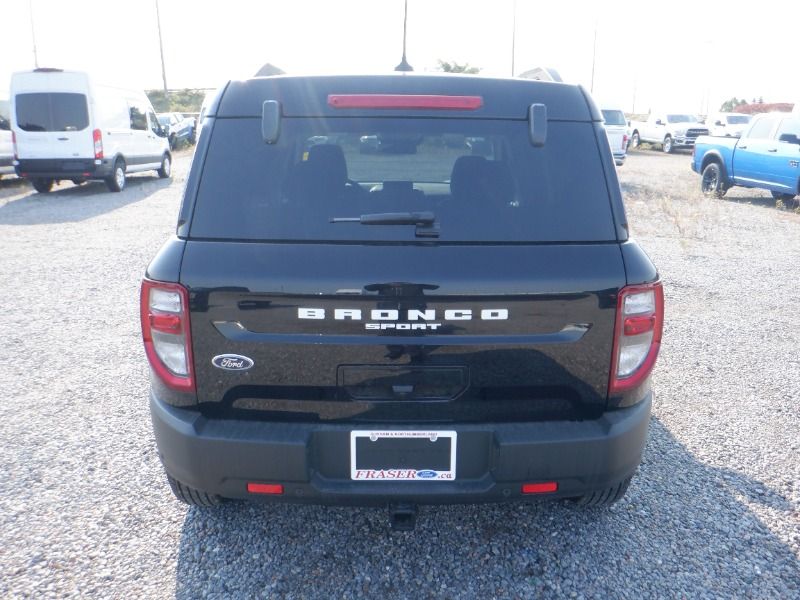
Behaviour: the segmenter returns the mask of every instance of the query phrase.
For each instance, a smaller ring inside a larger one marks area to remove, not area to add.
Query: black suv
[[[662,340],[663,298],[658,272],[638,245],[630,240],[617,177],[600,113],[582,87],[537,81],[401,74],[365,77],[271,77],[229,82],[209,109],[187,183],[176,232],[148,267],[141,294],[142,335],[152,370],[151,410],[159,452],[175,495],[189,504],[214,505],[225,499],[257,498],[293,502],[392,505],[398,519],[412,514],[416,504],[518,500],[539,496],[570,498],[584,504],[606,504],[621,498],[641,459],[653,397],[649,378]]]

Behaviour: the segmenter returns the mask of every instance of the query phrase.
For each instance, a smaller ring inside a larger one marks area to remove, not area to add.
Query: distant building
[[[559,82],[564,82],[557,70],[553,68],[542,67],[538,67],[522,73],[517,77],[542,81]]]
[[[266,63],[256,72],[255,77],[281,75],[286,73],[279,68],[269,63]]]

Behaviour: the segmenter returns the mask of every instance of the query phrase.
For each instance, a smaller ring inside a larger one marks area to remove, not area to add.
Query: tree
[[[481,69],[477,67],[471,66],[467,63],[460,64],[454,61],[450,62],[439,59],[438,62],[438,69],[443,72],[454,73],[475,74],[479,73]]]
[[[734,112],[735,108],[747,104],[746,100],[742,99],[737,99],[734,95],[734,97],[728,100],[722,104],[720,108],[720,112]]]

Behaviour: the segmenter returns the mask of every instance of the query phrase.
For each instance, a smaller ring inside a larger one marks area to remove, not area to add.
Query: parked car
[[[218,90],[211,90],[205,94],[196,123],[196,138],[199,138],[204,124],[204,120],[209,108],[210,107],[218,92]]]
[[[623,110],[616,108],[601,108],[601,112],[603,117],[603,122],[616,166],[622,166],[626,158],[629,138],[628,137],[628,125]]]
[[[743,132],[747,127],[751,119],[750,115],[735,113],[717,113],[708,116],[705,122],[709,130],[709,135],[725,137],[740,137]]]
[[[586,505],[610,504],[623,496],[642,456],[653,398],[650,376],[661,343],[663,292],[656,268],[629,235],[625,212],[599,110],[578,86],[530,80],[407,74],[396,76],[260,78],[230,82],[207,112],[202,137],[188,176],[176,231],[148,266],[141,290],[141,325],[151,372],[150,406],[157,445],[173,494],[184,503],[211,506],[231,498],[313,503],[391,505],[391,523],[398,528],[412,527],[417,504],[564,498]],[[361,154],[361,136],[418,141],[415,154]]]
[[[691,148],[694,144],[697,137],[701,135],[707,135],[709,130],[705,125],[699,123],[696,116],[689,114],[667,113],[651,113],[646,121],[632,121],[631,146],[636,149],[643,142],[661,146],[662,150],[666,153],[670,153],[677,148]]]
[[[755,116],[747,129],[740,138],[701,137],[697,139],[691,168],[701,176],[701,189],[705,194],[721,197],[733,186],[738,186],[769,190],[776,199],[791,201],[800,191],[800,115],[785,113],[769,113]]]
[[[13,73],[11,81],[11,126],[16,139],[17,159],[14,164],[17,175],[30,180],[36,190],[42,193],[50,191],[55,180],[71,180],[78,185],[88,180],[104,180],[111,191],[120,192],[125,186],[127,173],[155,170],[161,178],[170,177],[171,155],[166,136],[158,122],[149,100],[143,91],[118,88],[93,83],[87,73],[54,69],[37,69],[33,71]]]
[[[14,147],[10,119],[10,104],[7,97],[0,97],[0,178],[6,175],[15,173],[13,164],[14,156]]]
[[[195,143],[195,129],[194,120],[186,118],[181,113],[159,113],[157,117],[160,124],[167,132],[170,148],[174,149],[182,143],[191,144]]]

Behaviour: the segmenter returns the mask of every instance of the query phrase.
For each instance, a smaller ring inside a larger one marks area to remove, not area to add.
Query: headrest
[[[330,184],[334,183],[343,185],[347,180],[347,167],[343,151],[340,146],[333,144],[318,144],[313,146],[309,149],[307,161],[310,176],[319,178]]]

